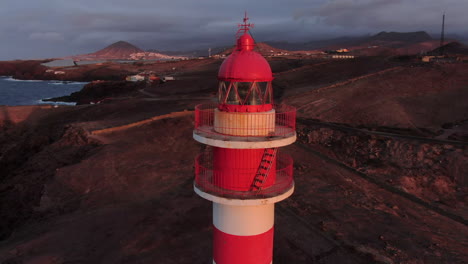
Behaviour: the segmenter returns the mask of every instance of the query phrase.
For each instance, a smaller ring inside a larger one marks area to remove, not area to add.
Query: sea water
[[[31,80],[18,80],[8,76],[0,76],[0,105],[10,105],[8,106],[23,105],[48,104],[64,104],[73,105],[76,103],[52,102],[45,102],[41,100],[44,99],[68,95],[74,92],[81,90],[86,83],[84,82],[73,82],[53,81]]]

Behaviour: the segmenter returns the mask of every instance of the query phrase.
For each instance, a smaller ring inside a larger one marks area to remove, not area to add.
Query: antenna
[[[236,34],[236,40],[239,37],[240,33],[244,33],[249,31],[250,29],[254,27],[254,24],[248,23],[247,23],[249,19],[247,15],[247,11],[245,11],[245,15],[243,19],[244,24],[238,24],[238,28],[239,28]]]
[[[443,50],[443,46],[445,41],[444,37],[445,38],[445,11],[443,14],[442,28],[441,30],[440,47],[440,55],[442,56],[444,54]]]

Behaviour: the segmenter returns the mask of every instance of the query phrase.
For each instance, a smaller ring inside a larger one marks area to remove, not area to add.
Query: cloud
[[[447,19],[450,19],[448,30],[466,32],[465,26],[466,22],[462,10],[468,10],[468,1],[456,0],[442,0],[438,1],[416,0],[409,1],[399,0],[331,0],[323,3],[319,6],[307,9],[296,10],[293,15],[294,19],[307,19],[314,22],[317,25],[335,27],[353,32],[386,31],[407,31],[423,30],[431,32],[437,32],[440,28],[442,12],[447,11]]]
[[[57,32],[34,32],[29,35],[29,39],[34,40],[57,41],[64,41],[65,39],[63,35]]]
[[[0,59],[11,58],[25,54],[25,50],[36,53],[35,57],[41,57],[47,50],[51,55],[54,51],[72,54],[93,52],[119,40],[129,41],[144,49],[174,50],[206,48],[233,44],[238,22],[241,24],[245,9],[255,26],[252,32],[257,41],[279,41],[302,42],[345,35],[373,34],[382,31],[409,31],[424,30],[431,33],[439,32],[442,12],[447,10],[446,29],[448,33],[467,33],[465,14],[468,9],[468,1],[464,0],[292,0],[260,0],[256,1],[246,0],[230,1],[208,0],[197,1],[189,0],[76,0],[72,1],[50,0],[37,1],[31,0],[1,0],[6,2],[0,10]]]

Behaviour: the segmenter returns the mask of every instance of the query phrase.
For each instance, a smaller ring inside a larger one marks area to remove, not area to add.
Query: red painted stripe
[[[273,242],[274,228],[271,228],[268,232],[253,236],[241,236],[231,235],[223,232],[214,227],[213,258],[216,264],[269,264],[272,262],[273,248]]]
[[[254,180],[262,160],[265,149],[232,149],[213,147],[213,162],[214,170],[213,181],[214,185],[230,190],[245,191],[249,190]],[[276,159],[274,159],[268,174],[268,178],[262,187],[268,187],[274,184],[276,180]]]

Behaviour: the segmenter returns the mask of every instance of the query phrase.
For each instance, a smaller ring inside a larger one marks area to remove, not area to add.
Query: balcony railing
[[[195,181],[196,187],[202,191],[216,196],[235,199],[256,199],[272,197],[280,195],[289,190],[293,185],[293,160],[288,154],[278,153],[276,160],[276,173],[274,182],[267,187],[256,190],[250,190],[247,185],[244,191],[228,189],[220,187],[228,185],[235,186],[245,186],[245,177],[251,177],[252,179],[256,176],[251,174],[246,175],[246,170],[239,170],[229,173],[231,175],[238,175],[239,182],[236,183],[237,178],[230,177],[227,179],[222,176],[226,171],[218,171],[214,169],[213,159],[213,155],[211,151],[206,151],[197,156],[195,163]],[[227,185],[223,181],[229,181]]]
[[[218,110],[216,104],[203,104],[195,106],[195,132],[204,134],[209,137],[210,135],[223,138],[239,137],[244,139],[249,138],[276,137],[289,137],[295,135],[296,123],[296,110],[294,107],[282,104],[274,106],[272,111],[264,112],[223,112]]]

